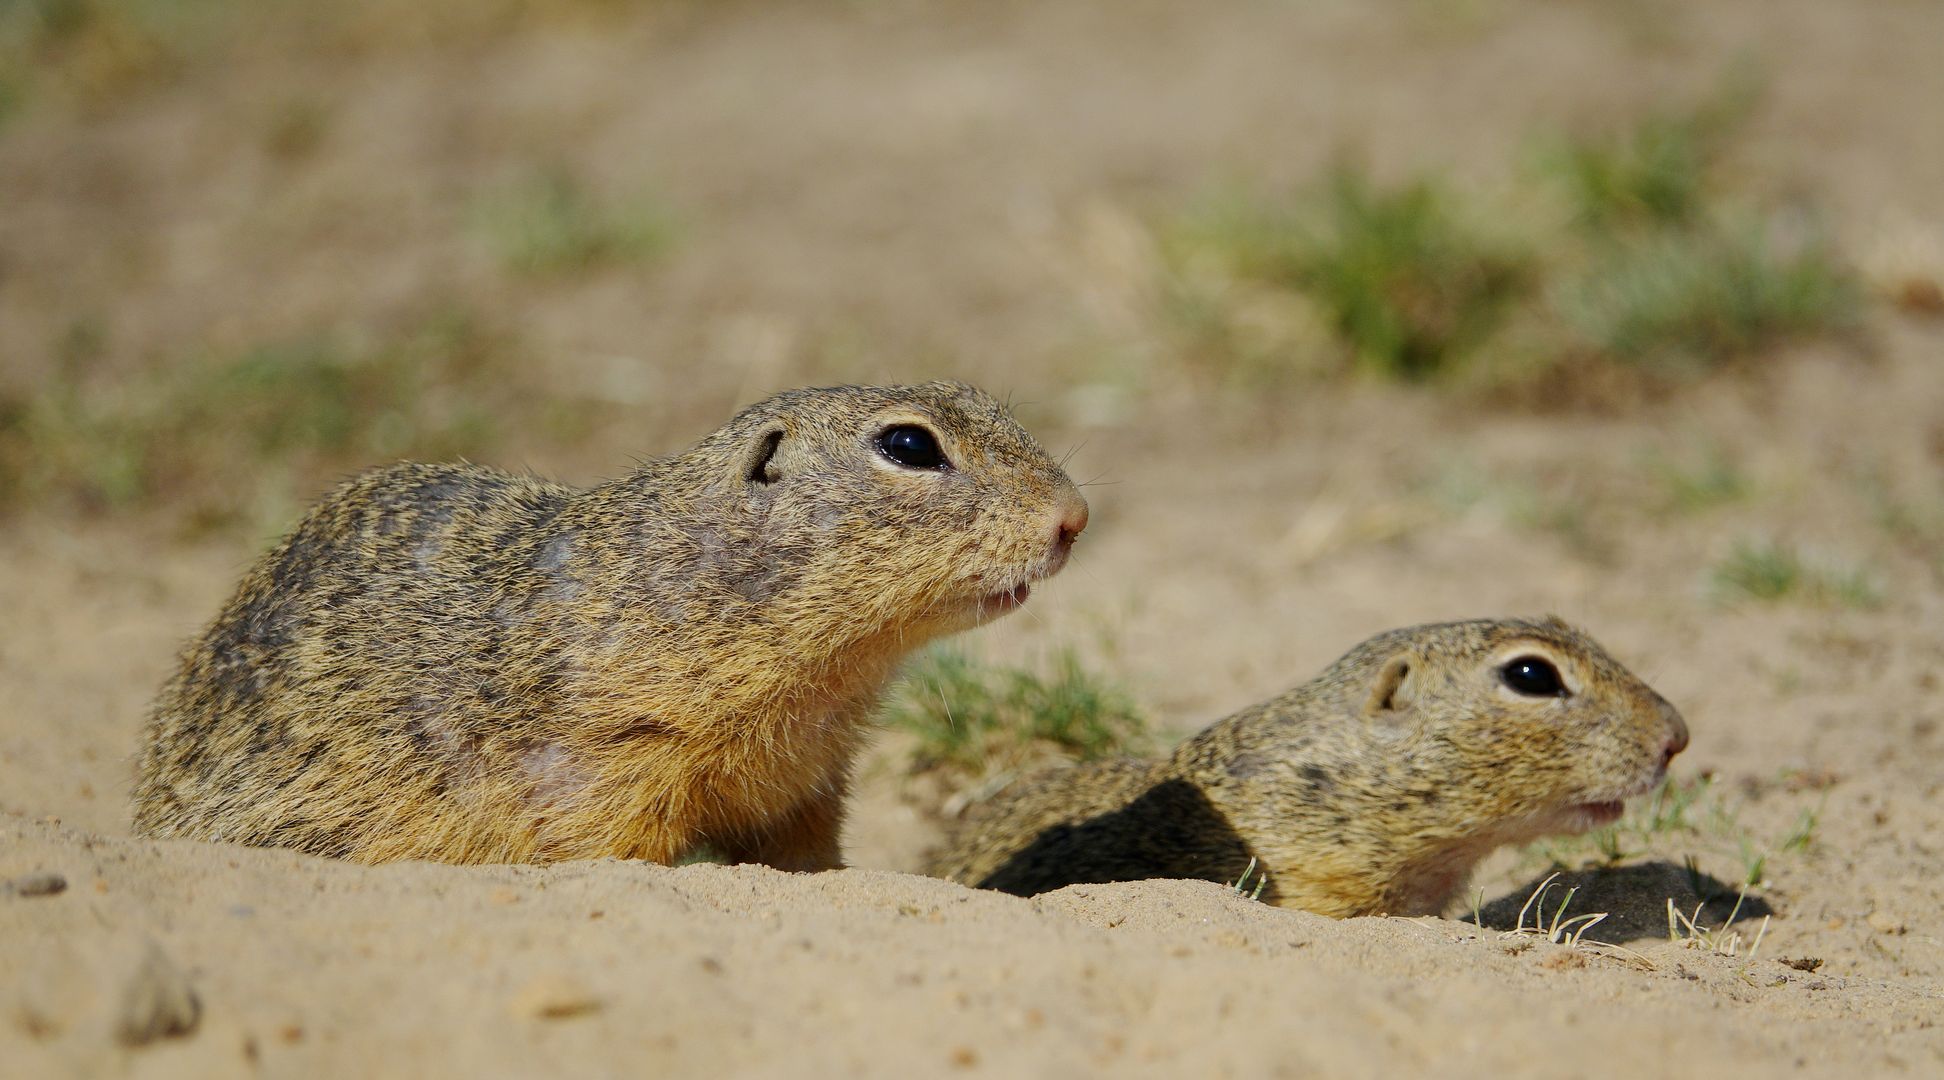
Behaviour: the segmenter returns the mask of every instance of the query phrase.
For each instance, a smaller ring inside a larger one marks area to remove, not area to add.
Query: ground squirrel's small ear
[[[1373,719],[1393,718],[1411,704],[1414,688],[1409,681],[1414,658],[1407,654],[1392,656],[1382,667],[1373,682],[1363,710],[1366,716]]]
[[[743,468],[743,477],[747,482],[766,486],[782,478],[782,473],[776,460],[777,453],[786,435],[786,431],[781,424],[773,424],[760,431],[752,441]]]

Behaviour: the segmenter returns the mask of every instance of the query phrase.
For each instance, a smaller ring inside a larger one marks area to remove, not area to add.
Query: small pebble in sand
[[[603,1003],[599,997],[577,980],[565,975],[543,975],[530,982],[512,1001],[512,1012],[518,1016],[541,1019],[563,1019],[589,1014],[600,1009]]]
[[[14,895],[25,897],[35,897],[56,895],[66,890],[67,884],[65,877],[57,873],[34,873],[15,878],[7,882],[6,891]]]
[[[151,946],[123,991],[121,1006],[115,1029],[118,1040],[127,1046],[141,1046],[162,1038],[183,1036],[194,1030],[200,1018],[200,1002],[186,976],[156,947]]]

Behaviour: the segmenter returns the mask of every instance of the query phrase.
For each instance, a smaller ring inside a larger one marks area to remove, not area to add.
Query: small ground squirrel
[[[133,807],[138,832],[294,848],[369,862],[414,858],[456,862],[529,861],[608,856],[671,862],[705,844],[728,858],[802,870],[835,867],[848,771],[884,681],[910,649],[1016,609],[1033,583],[1059,571],[1087,520],[1087,504],[1063,471],[990,395],[959,383],[841,388],[789,391],[749,408],[687,452],[646,463],[632,475],[583,490],[472,466],[401,464],[356,477],[325,498],[253,569],[159,694],[147,725]]]
[[[1238,882],[1253,857],[1265,883],[1262,900],[1333,916],[1439,914],[1468,879],[1475,862],[1500,845],[1586,829],[1618,819],[1624,799],[1651,789],[1689,740],[1684,721],[1673,707],[1577,629],[1551,617],[1543,621],[1489,620],[1420,626],[1384,633],[1364,642],[1307,684],[1214,723],[1159,761],[1124,759],[1053,770],[973,809],[932,865],[933,875],[1026,896],[1072,884],[1173,877]]]

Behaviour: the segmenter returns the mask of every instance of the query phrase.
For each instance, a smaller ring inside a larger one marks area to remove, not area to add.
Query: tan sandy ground
[[[624,419],[571,445],[523,441],[506,461],[585,479],[691,440],[737,402],[798,381],[959,374],[1021,398],[1023,415],[1093,486],[1094,522],[1068,572],[972,645],[1007,660],[1074,643],[1177,732],[1305,678],[1364,635],[1402,622],[1552,610],[1584,624],[1684,710],[1695,738],[1677,774],[1709,772],[1730,827],[1668,837],[1605,874],[1581,873],[1572,912],[1611,913],[1591,935],[1627,950],[1570,948],[1504,933],[1544,863],[1504,853],[1480,874],[1488,931],[1448,920],[1327,920],[1265,907],[1203,882],[1077,887],[1029,902],[910,876],[936,829],[906,795],[894,739],[866,767],[842,872],[807,877],[721,866],[359,867],[276,852],[130,838],[124,802],[143,703],[262,542],[250,534],[186,537],[162,515],[16,515],[0,537],[0,1074],[774,1074],[1535,1075],[1944,1075],[1944,465],[1944,325],[1881,310],[1871,317],[1872,358],[1813,348],[1617,419],[1512,415],[1405,389],[1303,385],[1251,403],[1187,390],[1131,322],[1113,224],[1231,174],[1302,178],[1347,139],[1384,167],[1441,167],[1490,178],[1533,129],[1706,84],[1737,51],[1755,53],[1774,77],[1748,152],[1750,172],[1815,189],[1859,250],[1893,217],[1944,236],[1943,9],[1924,4],[1482,5],[1297,5],[1263,1],[1201,15],[1157,3],[726,5],[555,24],[457,47],[350,48],[331,62],[274,57],[203,71],[100,112],[29,111],[0,129],[0,350],[9,380],[33,382],[70,319],[105,318],[113,363],[131,371],[209,343],[394,319],[456,299],[506,313],[565,383],[606,387]],[[646,178],[693,219],[666,266],[530,287],[500,274],[462,239],[466,184],[555,154],[622,185]],[[1877,576],[1882,606],[1724,605],[1708,575],[1738,540],[1771,536]],[[1746,909],[1772,916],[1754,960],[1667,942],[1665,903],[1696,904],[1685,855],[1718,886],[1767,855]],[[337,129],[308,164],[266,164],[254,133],[266,100],[301,92],[333,103]],[[1688,463],[1723,454],[1750,478],[1747,498],[1690,514],[1668,510],[1648,464],[1656,454]],[[189,1033],[129,1046],[121,1027],[182,1013],[185,994],[199,1002]],[[1806,849],[1781,843],[1806,811],[1817,815]]]

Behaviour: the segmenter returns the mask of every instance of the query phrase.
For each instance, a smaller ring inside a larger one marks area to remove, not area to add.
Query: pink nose
[[[1662,758],[1664,766],[1687,747],[1689,742],[1689,734],[1684,719],[1670,704],[1663,703],[1663,712],[1670,729],[1669,733],[1663,745],[1663,753]]]
[[[1056,550],[1063,552],[1070,548],[1077,536],[1086,528],[1089,518],[1089,507],[1084,498],[1076,491],[1069,488],[1062,495],[1056,507],[1058,515],[1055,543]]]

